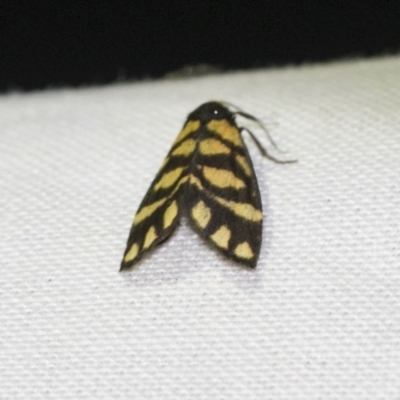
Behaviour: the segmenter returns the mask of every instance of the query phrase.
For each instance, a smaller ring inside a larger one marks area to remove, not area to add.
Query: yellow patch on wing
[[[229,170],[213,168],[214,167],[203,166],[201,169],[204,177],[211,183],[216,187],[223,188],[232,187],[236,189],[240,189],[245,187],[245,183],[241,179],[237,178],[233,172]]]
[[[204,188],[201,183],[200,181],[195,175],[191,174],[190,177],[189,181],[191,185],[192,184],[194,185],[200,190],[204,190]]]
[[[151,204],[140,209],[136,215],[133,222],[133,226],[138,224],[142,221],[149,217],[160,207],[164,204],[167,199],[168,198],[163,198]]]
[[[177,137],[174,143],[175,144],[179,142],[187,136],[197,130],[200,126],[200,121],[198,120],[192,120],[188,121],[182,130]]]
[[[178,208],[176,200],[174,200],[165,211],[163,221],[163,225],[164,229],[168,228],[172,223],[176,217],[178,213]]]
[[[211,240],[220,247],[226,249],[228,249],[229,242],[231,235],[231,231],[224,225],[222,225],[215,233],[210,236]]]
[[[224,206],[233,212],[237,215],[250,221],[257,222],[262,220],[263,216],[261,211],[255,208],[252,204],[248,203],[243,203],[227,200],[222,198],[218,196],[213,195],[207,191],[208,196],[214,199],[220,204]],[[200,190],[205,190],[199,179],[191,173],[190,178],[190,183],[196,186]]]
[[[207,226],[211,218],[211,212],[210,208],[206,206],[204,202],[201,200],[191,209],[191,214],[193,218],[199,227],[204,228]]]
[[[177,168],[169,172],[163,174],[160,180],[154,185],[154,189],[157,190],[161,188],[168,188],[172,186],[178,179],[181,176],[182,172],[185,168],[186,167],[177,167]]]
[[[151,226],[147,232],[145,238],[143,246],[143,249],[146,249],[150,247],[152,243],[156,240],[157,236],[156,230],[154,226]]]
[[[201,141],[199,145],[200,154],[207,155],[228,154],[230,154],[231,150],[229,147],[224,144],[219,140],[211,138],[209,138]]]
[[[241,155],[236,155],[235,158],[238,163],[248,177],[252,175],[252,173],[251,169],[245,157]]]
[[[220,204],[224,206],[229,209],[236,214],[236,215],[253,222],[261,221],[263,217],[262,212],[249,203],[243,203],[227,200],[217,196],[214,196],[214,199]]]
[[[129,262],[135,259],[139,251],[139,247],[137,243],[134,243],[131,247],[129,251],[127,253],[124,258],[124,262]]]
[[[221,120],[212,120],[207,124],[207,128],[225,140],[230,142],[236,146],[243,147],[243,143],[239,132],[237,128],[229,123],[225,118]]]
[[[245,241],[245,242],[242,243],[236,246],[234,253],[237,257],[246,259],[250,259],[254,257],[254,254],[250,247],[249,243]]]
[[[171,153],[172,156],[176,156],[180,155],[184,156],[188,156],[194,152],[196,145],[196,141],[193,139],[188,139],[184,141]]]
[[[181,178],[178,183],[174,189],[170,194],[168,197],[169,198],[173,196],[179,189],[182,185],[186,183],[189,177],[190,176],[186,175]]]

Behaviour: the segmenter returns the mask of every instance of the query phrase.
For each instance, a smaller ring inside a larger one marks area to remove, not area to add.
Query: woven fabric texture
[[[109,87],[53,90],[28,94],[10,94],[0,97],[0,399],[263,399],[400,399],[400,57],[391,57],[297,68],[274,69],[165,81],[116,84]],[[129,274],[118,273],[132,218],[188,113],[207,100],[224,99],[263,119],[285,154],[274,152],[262,131],[251,128],[276,157],[299,159],[298,164],[278,165],[262,158],[252,141],[245,137],[258,176],[265,217],[261,254],[256,271],[247,270],[223,258],[202,242],[184,220],[174,235]]]

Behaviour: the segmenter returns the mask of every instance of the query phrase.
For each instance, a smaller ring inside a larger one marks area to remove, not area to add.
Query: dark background
[[[400,1],[371,0],[357,1],[294,1],[290,0],[262,1],[253,0],[241,1],[202,0],[198,1],[109,1],[81,2],[52,0],[8,1],[0,0],[0,91],[31,90],[52,87],[100,84],[116,81],[159,77],[188,65],[207,64],[217,66],[224,70],[252,68],[266,66],[316,62],[353,57],[364,57],[394,53],[400,51]]]

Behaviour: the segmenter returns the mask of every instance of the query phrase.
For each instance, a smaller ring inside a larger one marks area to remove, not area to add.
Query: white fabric
[[[217,75],[184,80],[118,84],[100,88],[64,89],[25,94],[11,94],[0,97],[0,399],[308,399],[400,399],[400,57],[322,65]],[[274,126],[271,131],[279,146],[290,152],[284,155],[272,150],[264,134],[253,127],[260,140],[279,158],[298,158],[299,164],[279,165],[263,159],[252,142],[247,140],[261,188],[265,218],[261,255],[256,271],[244,270],[207,247],[184,222],[175,235],[128,275],[117,272],[133,216],[187,114],[203,102],[213,99],[230,101]]]

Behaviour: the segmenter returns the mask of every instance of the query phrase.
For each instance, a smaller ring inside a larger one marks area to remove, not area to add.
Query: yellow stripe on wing
[[[208,129],[216,134],[223,139],[239,147],[243,147],[243,143],[239,131],[236,127],[231,125],[225,118],[221,120],[213,120],[208,123],[207,126]]]

